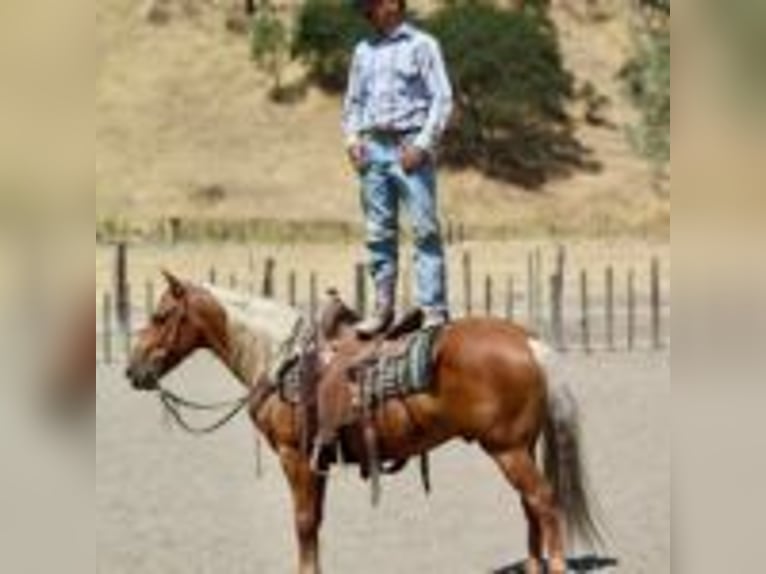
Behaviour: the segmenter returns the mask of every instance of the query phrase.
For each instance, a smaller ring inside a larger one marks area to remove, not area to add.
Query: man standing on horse
[[[453,94],[439,43],[436,39],[406,21],[406,0],[355,0],[376,32],[373,36],[359,43],[354,53],[344,111],[344,129],[350,161],[360,177],[370,268],[376,291],[376,307],[374,313],[357,328],[361,336],[371,337],[386,330],[394,320],[398,269],[399,241],[399,204],[403,202],[409,213],[413,227],[418,303],[425,313],[427,326],[435,326],[448,320],[446,263],[437,207],[435,163],[436,147],[448,123],[453,107]]]

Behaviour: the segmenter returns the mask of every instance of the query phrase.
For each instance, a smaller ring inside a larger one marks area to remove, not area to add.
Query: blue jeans
[[[448,313],[445,256],[437,206],[435,165],[429,160],[412,173],[405,173],[400,162],[400,147],[394,143],[371,139],[365,143],[365,166],[361,173],[362,195],[362,204],[366,222],[366,240],[370,261],[370,270],[376,289],[378,306],[395,306],[398,271],[399,245],[399,205],[404,205],[410,217],[414,239],[418,305],[436,312]]]

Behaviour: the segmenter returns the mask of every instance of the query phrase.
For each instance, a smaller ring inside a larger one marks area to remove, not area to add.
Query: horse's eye
[[[151,322],[156,326],[162,326],[165,322],[167,320],[168,314],[163,312],[158,312],[153,314],[151,318]]]

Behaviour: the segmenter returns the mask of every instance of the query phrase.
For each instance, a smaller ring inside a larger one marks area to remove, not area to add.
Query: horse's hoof
[[[542,565],[540,561],[535,559],[530,559],[526,562],[524,570],[525,574],[543,574],[543,569]]]

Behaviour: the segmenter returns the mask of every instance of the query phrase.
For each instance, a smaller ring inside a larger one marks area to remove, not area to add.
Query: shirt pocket
[[[410,60],[397,64],[395,75],[397,82],[397,89],[398,93],[405,96],[414,97],[418,95],[422,90],[422,79],[420,71],[415,62]]]

